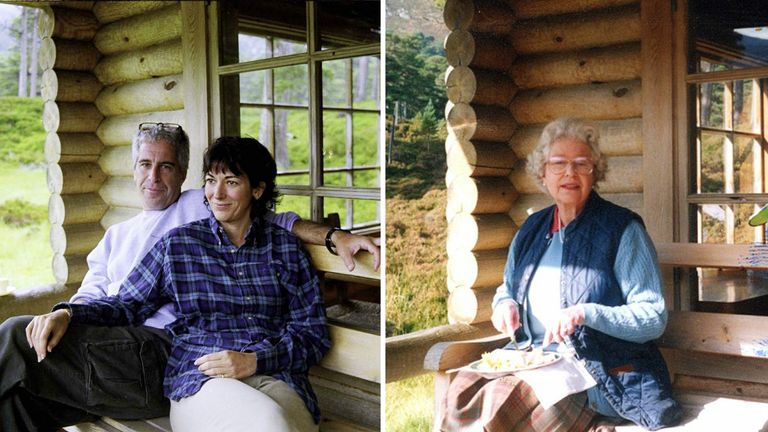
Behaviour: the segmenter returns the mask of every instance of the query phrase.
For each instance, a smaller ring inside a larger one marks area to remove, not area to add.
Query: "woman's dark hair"
[[[254,198],[252,202],[251,213],[251,218],[264,216],[268,210],[273,209],[280,195],[276,187],[275,180],[277,172],[275,161],[267,149],[257,140],[252,138],[231,136],[225,136],[217,139],[205,152],[203,164],[203,176],[209,173],[218,173],[227,169],[235,175],[246,175],[252,187],[257,187],[262,181],[266,187],[258,200]]]

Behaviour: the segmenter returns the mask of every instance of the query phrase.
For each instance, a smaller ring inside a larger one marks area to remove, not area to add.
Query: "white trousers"
[[[171,425],[174,432],[211,432],[218,431],[227,432],[252,431],[285,432],[318,432],[318,427],[303,401],[291,387],[284,382],[266,375],[255,375],[242,380],[227,378],[214,378],[206,382],[198,392],[177,402],[171,401],[170,415]]]

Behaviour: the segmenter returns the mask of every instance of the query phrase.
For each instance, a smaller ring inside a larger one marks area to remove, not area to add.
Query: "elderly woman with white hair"
[[[596,183],[604,179],[607,165],[599,146],[599,132],[594,125],[572,118],[560,118],[545,126],[537,147],[528,158],[528,169],[554,201],[553,205],[531,215],[520,228],[510,246],[503,282],[494,296],[492,321],[497,330],[511,337],[519,349],[541,348],[553,351],[571,350],[598,384],[566,398],[545,411],[524,382],[512,376],[489,380],[469,371],[459,373],[449,388],[443,430],[587,430],[602,419],[628,420],[651,430],[677,424],[681,408],[672,398],[667,368],[654,342],[663,333],[667,318],[656,252],[640,217],[632,211],[609,202],[598,196]]]

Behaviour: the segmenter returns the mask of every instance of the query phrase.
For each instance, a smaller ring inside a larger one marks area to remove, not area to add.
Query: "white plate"
[[[469,369],[483,374],[500,375],[506,375],[521,371],[530,370],[548,366],[562,359],[561,354],[554,352],[546,352],[543,357],[548,361],[522,367],[505,369],[489,369],[483,365],[482,359],[471,363],[468,366]]]

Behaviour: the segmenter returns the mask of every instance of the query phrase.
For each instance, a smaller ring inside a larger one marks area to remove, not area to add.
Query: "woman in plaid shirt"
[[[71,314],[70,324],[124,325],[141,322],[164,304],[171,303],[178,319],[166,328],[174,338],[164,378],[165,395],[171,399],[171,422],[175,431],[236,431],[243,430],[296,431],[317,430],[319,410],[307,376],[308,367],[319,362],[330,346],[318,280],[300,241],[289,232],[264,220],[263,216],[275,203],[278,193],[275,186],[276,166],[270,153],[255,138],[221,137],[207,150],[204,161],[206,203],[213,213],[210,217],[173,229],[156,244],[127,278],[117,295],[85,304],[61,303],[55,309],[66,308]]]

